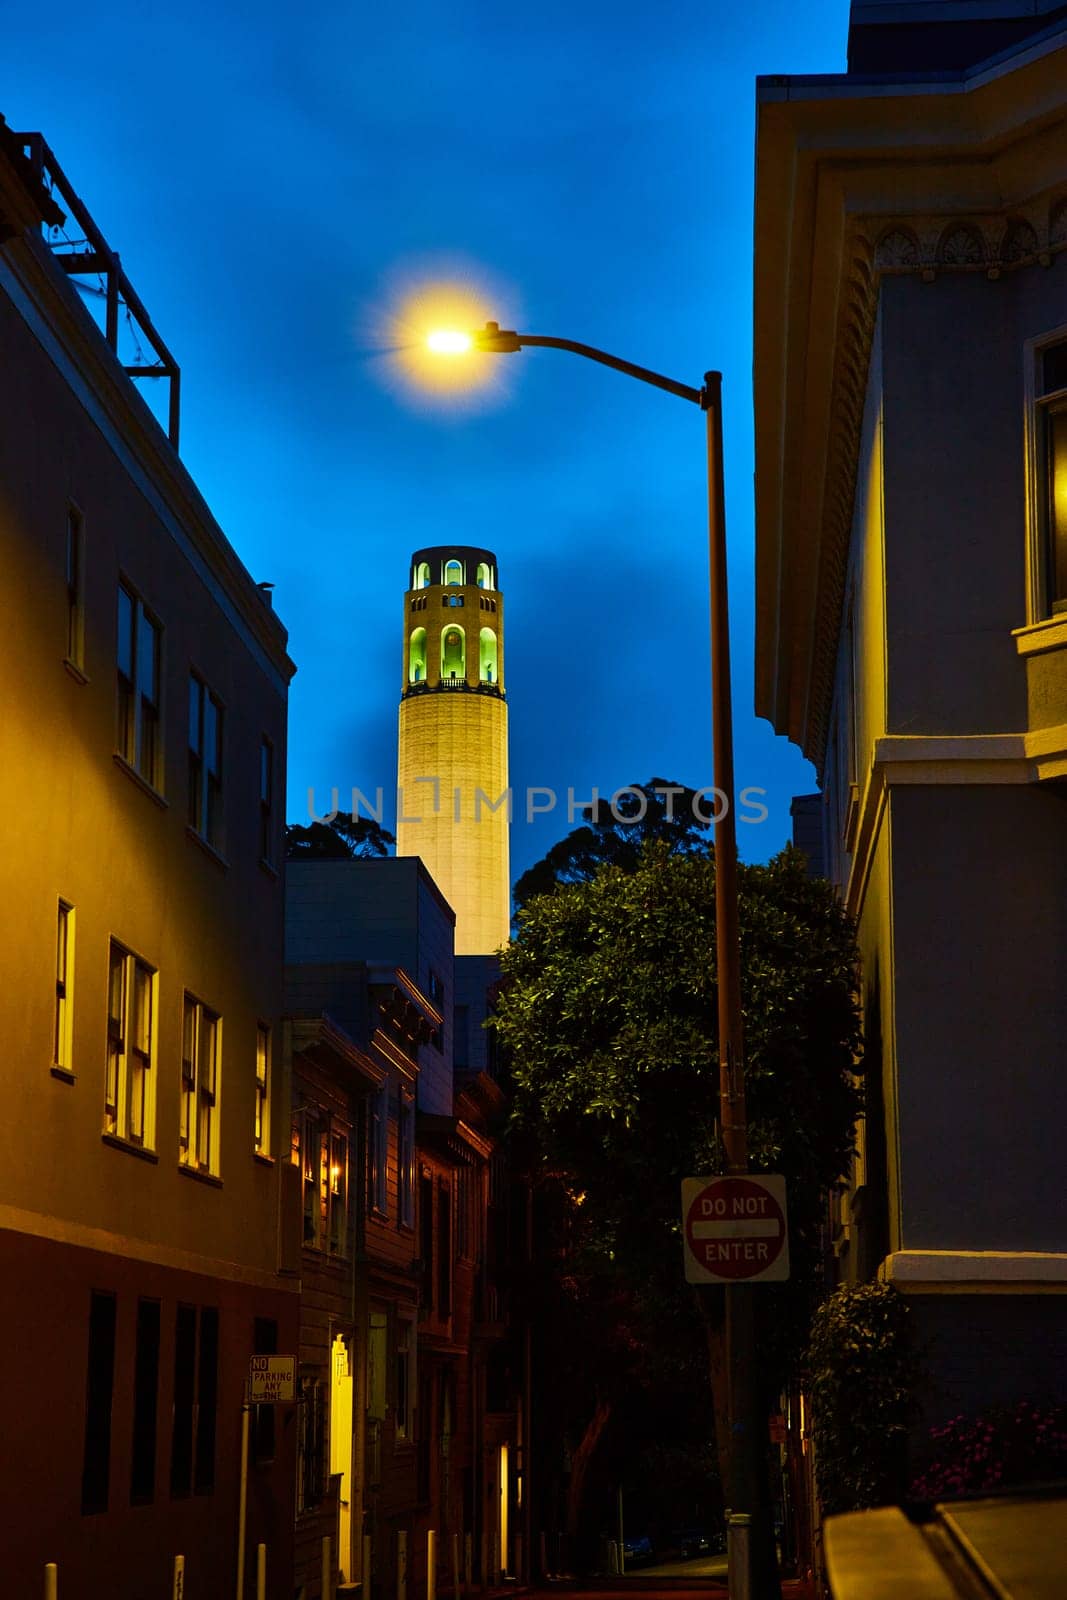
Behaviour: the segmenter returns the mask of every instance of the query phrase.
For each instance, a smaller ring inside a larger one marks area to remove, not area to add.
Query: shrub
[[[957,1417],[945,1425],[930,1430],[928,1437],[929,1465],[911,1485],[911,1498],[925,1501],[958,1498],[1067,1476],[1067,1405],[1040,1407],[1024,1400],[1012,1410],[997,1407],[984,1410],[975,1418]]]
[[[901,1500],[906,1486],[907,1432],[913,1415],[917,1365],[914,1352],[910,1310],[903,1296],[889,1284],[872,1283],[839,1289],[822,1304],[814,1316],[807,1361],[815,1451],[816,1480],[823,1513],[828,1515]]]

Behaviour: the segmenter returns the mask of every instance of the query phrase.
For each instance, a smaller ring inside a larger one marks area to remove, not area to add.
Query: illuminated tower
[[[405,595],[402,694],[399,715],[398,782],[402,800],[397,826],[397,854],[420,856],[456,913],[456,955],[489,954],[508,941],[510,920],[507,713],[504,690],[503,601],[498,588],[495,556],[487,550],[446,545],[417,551],[412,558],[409,589]]]

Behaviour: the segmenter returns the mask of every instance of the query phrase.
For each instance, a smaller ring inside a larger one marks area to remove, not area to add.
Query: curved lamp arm
[[[471,336],[474,349],[494,353],[513,353],[527,347],[545,347],[563,350],[598,362],[698,405],[705,410],[707,406],[706,390],[696,389],[580,342],[557,337],[520,334],[511,330],[503,330],[494,322],[488,322],[485,327]]]

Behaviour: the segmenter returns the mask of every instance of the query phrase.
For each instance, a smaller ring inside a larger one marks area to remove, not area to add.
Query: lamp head
[[[494,353],[515,353],[522,349],[521,341],[517,333],[511,330],[501,330],[498,323],[489,320],[484,328],[471,335],[473,347],[482,351]]]

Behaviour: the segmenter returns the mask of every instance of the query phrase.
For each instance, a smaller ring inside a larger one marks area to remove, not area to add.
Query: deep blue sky
[[[696,785],[710,782],[703,419],[696,408],[566,355],[538,351],[507,358],[506,385],[480,410],[413,403],[376,354],[399,283],[459,272],[498,291],[501,321],[588,341],[698,387],[707,366],[724,370],[738,781],[770,790],[770,821],[740,829],[743,855],[764,859],[789,835],[789,798],[814,786],[811,768],[753,712],[751,313],[754,76],[761,72],[843,71],[848,0],[651,3],[550,0],[531,10],[478,0],[407,0],[407,4],[92,5],[53,0],[7,12],[0,75],[0,108],[13,128],[41,130],[110,242],[183,368],[183,458],[254,577],[271,581],[297,666],[290,711],[289,819],[304,820],[307,789],[393,786],[403,593],[411,550],[451,539],[496,549],[507,606],[507,663],[513,784],[605,791],[658,774]],[[555,815],[512,831],[516,875],[567,828]]]

